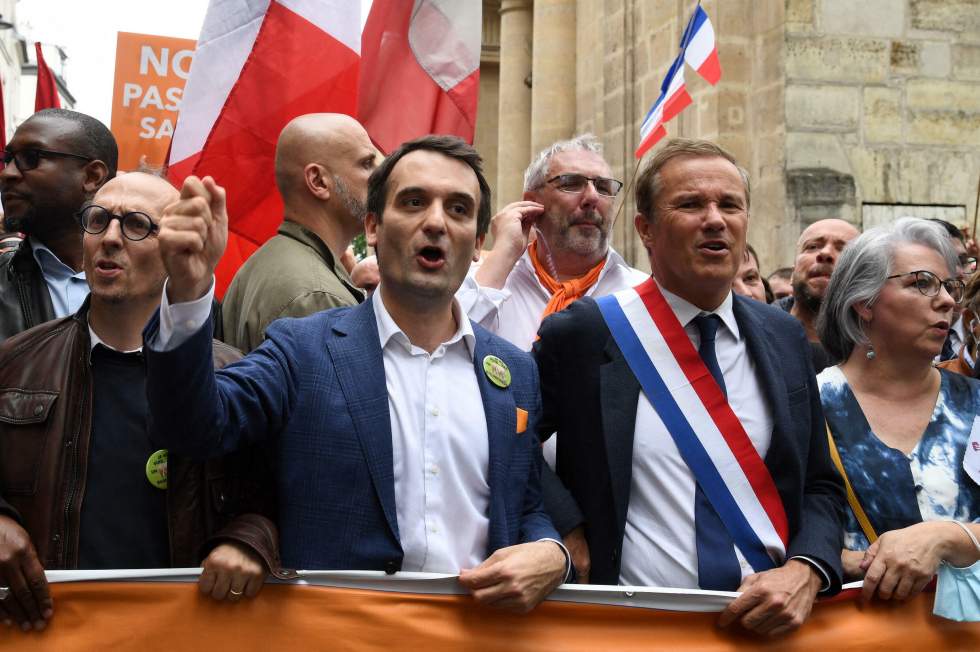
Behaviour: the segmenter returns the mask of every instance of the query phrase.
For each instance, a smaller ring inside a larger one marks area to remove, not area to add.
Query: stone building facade
[[[904,215],[939,216],[962,225],[973,223],[980,166],[980,0],[703,0],[716,32],[723,77],[713,88],[688,69],[686,79],[694,103],[666,126],[670,135],[713,139],[732,151],[751,173],[752,197],[749,239],[759,251],[765,270],[791,263],[796,237],[809,222],[826,217],[842,217],[863,228]],[[590,130],[602,139],[615,174],[629,185],[636,171],[635,151],[639,127],[674,56],[683,27],[695,4],[686,0],[501,0],[484,2],[484,58],[476,144],[486,156],[498,206],[520,197],[522,172],[532,154],[555,139]],[[637,267],[646,267],[646,259],[632,228],[632,193],[624,193],[614,244]]]

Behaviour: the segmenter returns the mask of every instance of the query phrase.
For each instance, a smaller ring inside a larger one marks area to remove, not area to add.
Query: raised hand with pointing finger
[[[205,295],[211,286],[214,270],[224,252],[227,243],[228,225],[225,190],[208,175],[201,179],[190,175],[184,181],[178,201],[166,207],[160,223],[159,250],[168,275],[167,292],[168,300],[172,303],[182,303],[195,300]]]

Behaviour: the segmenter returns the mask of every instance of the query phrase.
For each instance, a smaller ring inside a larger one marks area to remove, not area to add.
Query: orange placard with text
[[[142,156],[150,166],[160,166],[164,164],[176,122],[183,91],[190,69],[196,44],[195,40],[122,32],[118,32],[111,123],[111,130],[119,145],[119,170],[124,171],[135,169],[140,163]]]

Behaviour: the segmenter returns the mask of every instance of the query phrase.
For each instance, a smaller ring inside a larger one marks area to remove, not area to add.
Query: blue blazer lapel
[[[793,429],[789,412],[787,389],[783,381],[784,373],[780,360],[772,344],[778,340],[769,330],[765,322],[749,306],[750,299],[734,296],[733,311],[741,333],[746,341],[747,348],[756,366],[763,389],[772,411],[774,421],[773,440],[777,433],[790,433]],[[770,444],[770,452],[774,449]]]
[[[474,367],[483,402],[489,441],[488,485],[491,493],[489,520],[488,548],[493,549],[512,539],[506,529],[508,520],[505,511],[506,502],[503,498],[510,487],[506,483],[508,466],[516,439],[516,430],[517,424],[516,405],[510,388],[501,388],[495,385],[488,379],[483,367],[483,357],[495,354],[489,334],[481,329],[475,329],[475,341]],[[505,529],[502,533],[499,528]]]
[[[394,486],[392,441],[385,373],[372,299],[352,308],[331,326],[336,336],[327,339],[327,347],[357,435],[360,441],[364,457],[387,521],[395,537],[399,539]]]
[[[613,499],[617,520],[621,527],[625,525],[631,482],[633,450],[637,405],[641,388],[617,344],[610,333],[604,350],[610,361],[600,366],[600,391],[601,421],[605,444]]]

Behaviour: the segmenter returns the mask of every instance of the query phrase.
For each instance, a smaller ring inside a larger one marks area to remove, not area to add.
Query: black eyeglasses
[[[923,295],[929,297],[934,297],[938,295],[941,287],[944,287],[953,300],[958,304],[962,301],[965,290],[965,285],[963,281],[955,279],[940,280],[934,273],[924,270],[920,270],[885,277],[888,279],[898,278],[913,275],[915,279],[914,287]]]
[[[971,274],[977,271],[977,258],[972,256],[965,255],[961,255],[959,258],[959,264],[964,269],[964,273]]]
[[[623,186],[622,182],[614,179],[601,177],[589,177],[579,174],[562,174],[547,180],[546,183],[554,183],[556,188],[561,191],[569,193],[579,193],[584,191],[588,183],[591,182],[597,193],[604,196],[615,197]]]
[[[158,231],[159,227],[147,214],[140,212],[128,212],[123,215],[113,214],[103,207],[93,204],[82,209],[77,215],[81,228],[89,234],[100,234],[107,230],[110,223],[113,219],[119,220],[123,236],[132,241],[139,241]]]
[[[28,148],[16,151],[3,150],[3,162],[4,166],[9,165],[10,161],[14,161],[18,169],[23,172],[35,169],[38,167],[42,158],[52,158],[59,157],[76,158],[88,162],[96,159],[91,157],[70,153],[53,151],[33,148]]]

